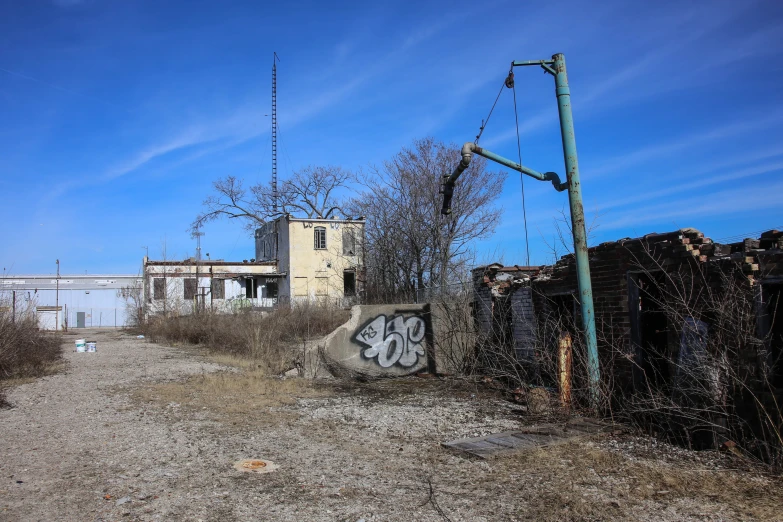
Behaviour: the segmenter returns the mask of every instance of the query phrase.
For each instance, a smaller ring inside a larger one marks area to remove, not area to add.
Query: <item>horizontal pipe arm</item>
[[[512,61],[512,66],[521,66],[544,65],[550,65],[555,63],[553,59],[547,60],[538,60],[516,61],[518,60]]]
[[[445,215],[450,214],[454,185],[461,174],[467,169],[470,164],[473,153],[477,154],[511,169],[522,173],[541,181],[551,181],[554,187],[558,191],[565,191],[568,187],[568,182],[562,183],[557,173],[551,172],[541,173],[508,159],[498,155],[471,142],[463,144],[461,153],[462,159],[452,173],[452,174],[444,176],[444,181],[442,191],[444,198],[441,213]]]
[[[545,175],[521,165],[513,161],[498,155],[486,149],[474,145],[474,152],[479,155],[505,166],[513,170],[521,172],[541,181],[546,180]]]

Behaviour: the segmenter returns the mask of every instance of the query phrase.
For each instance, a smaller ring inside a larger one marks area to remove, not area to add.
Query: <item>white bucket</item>
[[[86,345],[86,351],[89,352],[96,352],[97,350],[96,345],[98,344],[95,342],[87,342]]]
[[[85,343],[86,343],[85,339],[77,339],[75,342],[77,352],[84,352],[86,351],[85,347]]]

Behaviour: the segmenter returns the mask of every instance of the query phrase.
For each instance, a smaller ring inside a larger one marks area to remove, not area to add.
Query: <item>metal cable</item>
[[[487,120],[482,120],[482,125],[480,126],[480,130],[474,142],[477,145],[484,130],[489,121],[490,118],[498,101],[500,96],[502,93],[505,86],[505,81],[501,86],[500,90],[492,107],[486,119]]]
[[[525,234],[526,258],[526,265],[530,267],[529,239],[528,236],[528,228],[526,214],[525,196],[524,187],[524,174],[520,171],[521,189],[522,203]],[[516,98],[515,83],[512,84],[515,118],[517,139],[519,164],[520,166],[522,165],[521,152],[521,145],[519,129],[517,106]]]

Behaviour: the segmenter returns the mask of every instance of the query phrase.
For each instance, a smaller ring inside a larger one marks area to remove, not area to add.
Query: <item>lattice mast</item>
[[[276,64],[279,59],[275,51],[273,54],[272,81],[272,160],[272,183],[273,209],[276,214],[278,207],[277,167],[277,119],[276,86]]]

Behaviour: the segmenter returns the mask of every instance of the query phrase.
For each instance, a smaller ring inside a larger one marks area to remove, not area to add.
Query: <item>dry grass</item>
[[[410,482],[411,462],[434,482],[437,503],[454,519],[464,499],[490,506],[505,498],[496,520],[566,521],[703,519],[708,520],[779,520],[783,509],[783,481],[734,456],[715,452],[693,452],[648,439],[613,432],[492,459],[485,465],[469,457],[455,459],[454,452],[438,448],[435,433],[431,442],[403,436],[394,441],[407,450],[395,460],[379,460],[384,467],[383,476],[393,481]],[[213,359],[235,366],[236,370],[196,376],[185,381],[159,384],[139,389],[134,394],[135,398],[170,415],[220,422],[228,433],[247,430],[273,434],[304,431],[319,441],[329,437],[337,454],[371,455],[369,462],[375,462],[383,445],[365,447],[374,439],[358,437],[349,417],[338,414],[310,423],[300,417],[309,409],[296,407],[296,399],[335,396],[362,397],[361,405],[380,411],[376,421],[386,426],[382,412],[385,404],[401,405],[410,403],[410,421],[430,413],[405,398],[433,396],[466,401],[465,408],[474,409],[479,403],[496,404],[499,391],[459,380],[409,379],[318,384],[308,380],[271,378],[247,360],[221,355]],[[361,429],[373,434],[378,426],[368,426]],[[353,494],[350,483],[340,495]],[[497,412],[497,407],[486,410],[488,418]]]
[[[633,452],[609,448],[604,441],[574,441],[528,451],[496,461],[498,475],[495,480],[517,483],[522,479],[527,485],[522,493],[529,507],[519,515],[521,520],[553,521],[572,520],[628,520],[638,518],[640,512],[648,516],[651,509],[662,509],[677,504],[680,509],[713,512],[729,506],[739,520],[777,520],[783,510],[783,480],[752,469],[736,469],[690,462],[683,455],[667,461],[654,457],[641,457]],[[660,457],[670,448],[664,444],[657,452]]]
[[[247,311],[231,314],[205,313],[184,316],[154,317],[143,329],[152,342],[187,343],[205,347],[212,355],[225,355],[238,359],[249,360],[255,369],[263,370],[272,376],[302,364],[304,342],[326,335],[345,322],[350,315],[348,311],[320,305],[298,305],[291,307],[283,307],[266,314]]]
[[[297,398],[325,397],[332,394],[331,388],[306,379],[269,377],[263,369],[251,369],[249,361],[233,359],[233,362],[243,365],[248,369],[195,376],[181,382],[162,383],[137,389],[132,396],[138,401],[163,407],[175,407],[191,412],[202,412],[213,420],[227,424],[260,426],[274,424],[284,421],[291,417],[291,413],[281,412],[274,409],[295,403]]]

